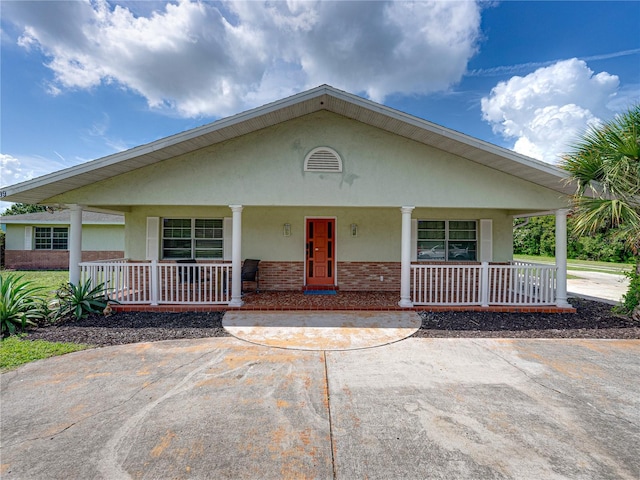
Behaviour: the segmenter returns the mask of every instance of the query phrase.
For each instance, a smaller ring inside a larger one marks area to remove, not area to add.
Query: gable
[[[50,202],[89,204],[104,207],[144,205],[226,205],[235,203],[244,205],[359,206],[380,206],[417,205],[435,207],[465,207],[545,210],[565,206],[567,201],[560,193],[476,162],[367,124],[327,111],[319,111],[124,174],[51,198]],[[342,162],[342,172],[305,172],[305,158],[317,147],[328,147],[338,154]]]

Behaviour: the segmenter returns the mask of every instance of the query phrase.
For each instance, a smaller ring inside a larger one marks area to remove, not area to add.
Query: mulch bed
[[[576,314],[468,312],[420,312],[423,326],[412,336],[420,338],[589,338],[612,339],[640,339],[640,324],[626,317],[614,314],[611,305],[582,299],[573,298],[569,301],[578,309]],[[109,316],[93,315],[79,321],[71,320],[54,325],[38,327],[29,331],[26,338],[32,340],[39,339],[90,344],[98,346],[105,346],[166,340],[229,336],[222,326],[223,312],[207,312],[203,313],[187,312],[180,313],[122,312]]]
[[[460,338],[464,337],[477,338],[584,338],[607,339],[640,339],[640,323],[629,318],[612,312],[612,305],[572,297],[569,301],[578,311],[574,314],[525,313],[471,312],[421,312],[422,324],[420,329],[412,336],[422,338]]]

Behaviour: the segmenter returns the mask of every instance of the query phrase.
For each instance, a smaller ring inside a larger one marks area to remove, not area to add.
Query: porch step
[[[335,291],[335,292],[339,291],[339,287],[336,285],[308,285],[302,287],[302,291],[304,292],[311,291]]]

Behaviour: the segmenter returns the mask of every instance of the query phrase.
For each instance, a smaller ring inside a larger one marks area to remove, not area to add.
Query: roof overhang
[[[3,200],[33,204],[42,203],[60,194],[126,173],[290,120],[322,110],[329,111],[433,147],[567,195],[575,194],[575,186],[569,183],[568,173],[554,166],[443,127],[419,118],[328,86],[324,85],[278,101],[128,150],[91,161],[1,189]]]

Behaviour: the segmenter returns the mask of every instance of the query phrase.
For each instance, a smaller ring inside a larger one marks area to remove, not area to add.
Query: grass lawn
[[[12,336],[0,341],[0,372],[7,371],[29,362],[50,357],[86,349],[92,346],[86,345],[71,343],[54,343],[41,340],[30,341],[20,338],[20,336]]]
[[[62,284],[66,284],[69,280],[69,274],[67,270],[61,271],[41,270],[25,271],[1,270],[0,273],[3,277],[11,275],[21,276],[23,281],[30,281],[36,286],[43,287],[47,297],[52,299],[54,296],[53,292],[55,292]]]
[[[32,341],[22,339],[18,336],[13,336],[0,341],[0,371],[6,371],[35,360],[42,359],[75,351],[91,348],[91,345],[81,345],[73,343],[53,343],[40,340]],[[53,300],[55,291],[63,284],[68,282],[68,271],[21,271],[1,270],[0,274],[4,277],[11,275],[21,276],[23,281],[30,281],[36,286],[43,287],[47,298]]]
[[[587,271],[617,274],[622,274],[633,269],[634,265],[632,264],[624,263],[604,262],[583,260],[567,259],[567,269],[577,271]],[[514,255],[514,260],[536,263],[555,264],[555,258],[546,256],[518,255]]]

